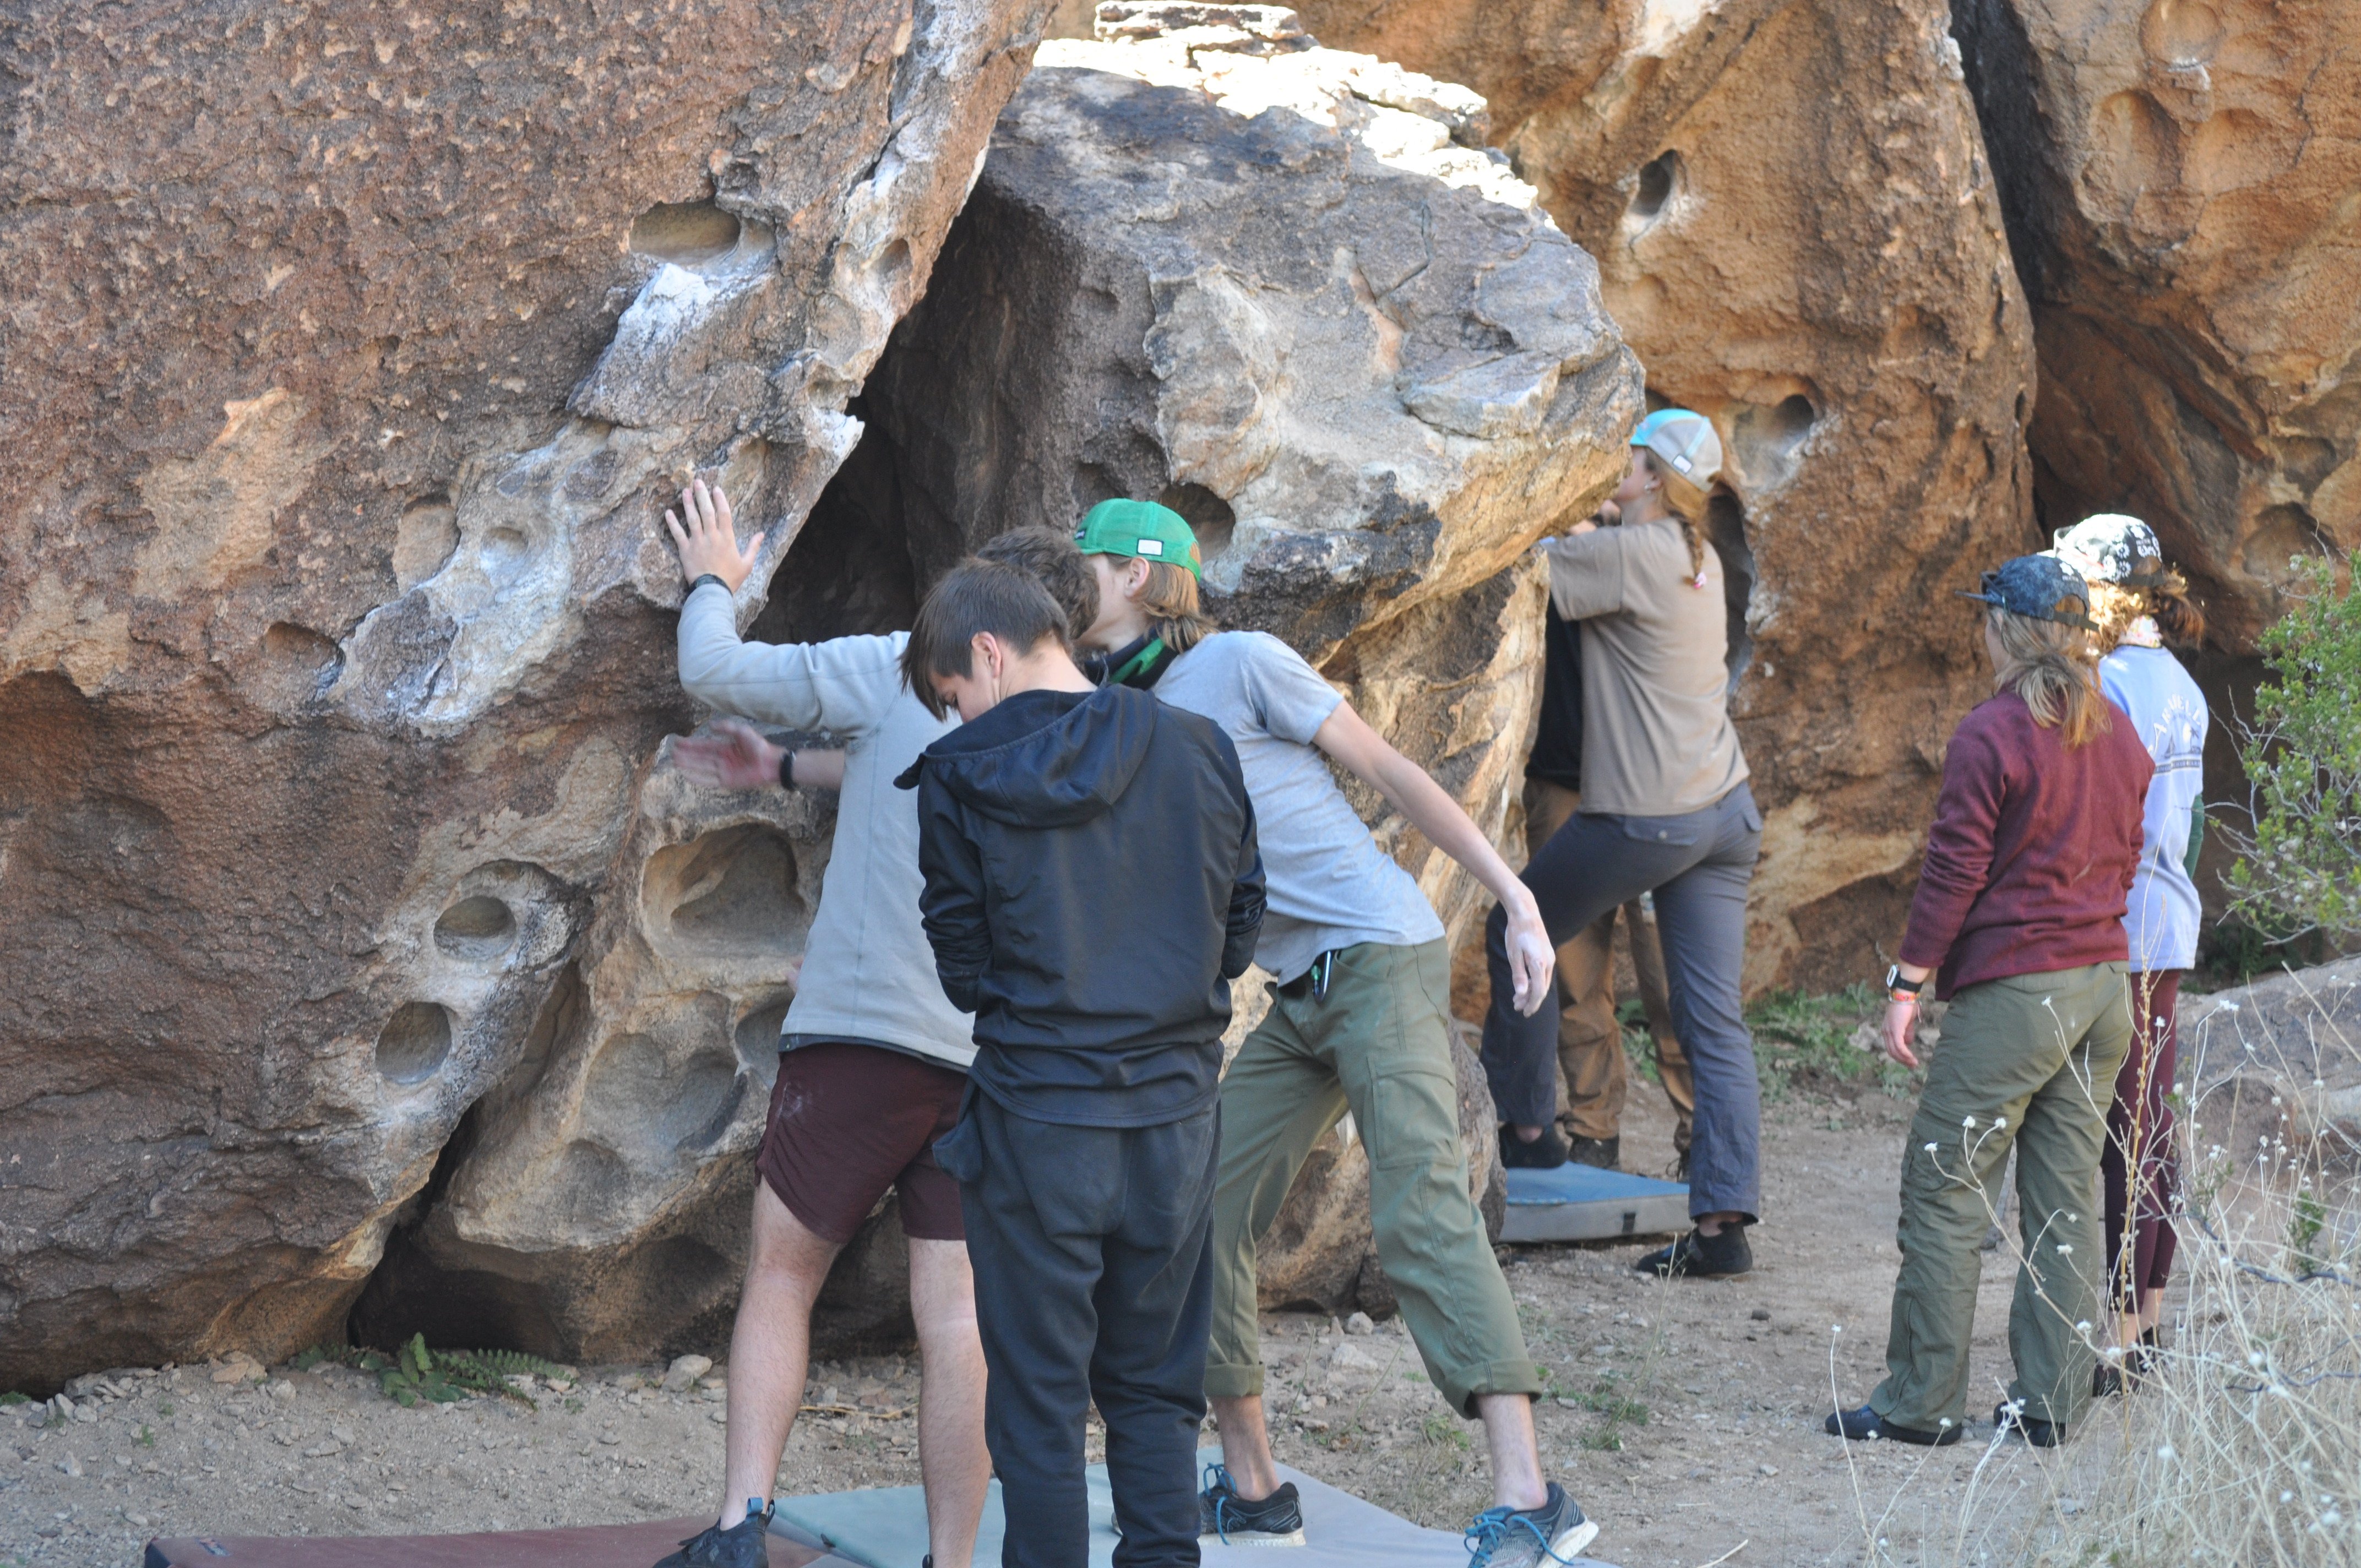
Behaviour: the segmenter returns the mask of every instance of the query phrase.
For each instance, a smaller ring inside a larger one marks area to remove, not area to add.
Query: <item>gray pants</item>
[[[1653,891],[1666,972],[1673,1026],[1692,1064],[1696,1105],[1689,1160],[1690,1213],[1759,1213],[1759,1083],[1751,1036],[1742,1019],[1740,991],[1747,891],[1760,850],[1762,817],[1743,783],[1706,809],[1670,817],[1576,813],[1543,845],[1520,875],[1535,896],[1552,944],[1562,944],[1625,901]],[[1491,998],[1484,1026],[1482,1054],[1496,1107],[1503,1120],[1518,1125],[1546,1125],[1557,1113],[1556,1009],[1545,1005],[1531,1017],[1517,1014],[1505,944],[1506,912],[1496,906],[1486,927]]]

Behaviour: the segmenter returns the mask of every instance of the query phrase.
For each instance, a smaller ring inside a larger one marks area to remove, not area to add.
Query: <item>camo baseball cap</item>
[[[1202,580],[1202,554],[1192,530],[1179,513],[1156,502],[1116,499],[1099,502],[1088,511],[1075,531],[1075,543],[1082,553],[1129,556],[1181,565]]]
[[[2160,544],[2152,528],[2142,521],[2127,514],[2096,514],[2054,534],[2052,553],[2088,579],[2128,587],[2155,587],[2167,581]]]
[[[2048,620],[2086,630],[2096,630],[2090,615],[2087,582],[2074,568],[2052,554],[2018,556],[1982,575],[1978,591],[1958,590],[1961,595],[2020,616]]]
[[[1647,415],[1634,431],[1630,444],[1646,449],[1670,465],[1675,471],[1702,488],[1719,475],[1724,456],[1716,430],[1705,416],[1686,409],[1667,408]]]

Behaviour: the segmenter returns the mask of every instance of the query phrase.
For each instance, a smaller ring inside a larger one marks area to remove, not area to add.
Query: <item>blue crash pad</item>
[[[1681,1231],[1689,1223],[1687,1186],[1570,1162],[1553,1169],[1507,1168],[1507,1211],[1500,1240],[1509,1243],[1604,1240]]]
[[[1301,1497],[1308,1543],[1300,1548],[1202,1546],[1204,1568],[1464,1568],[1468,1553],[1456,1533],[1424,1529],[1282,1464],[1280,1477],[1296,1484]],[[779,1500],[773,1530],[868,1568],[920,1568],[928,1545],[923,1491],[916,1486],[860,1490]],[[1092,1522],[1090,1568],[1110,1568],[1116,1537],[1105,1466],[1087,1469]],[[1000,1486],[994,1482],[980,1527],[973,1562],[981,1568],[1000,1563],[1003,1523]],[[1220,1461],[1217,1448],[1200,1453],[1200,1467]],[[1587,1559],[1576,1559],[1571,1568],[1604,1568]]]

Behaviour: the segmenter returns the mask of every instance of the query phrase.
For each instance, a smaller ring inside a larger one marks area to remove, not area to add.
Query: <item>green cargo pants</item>
[[[1213,1222],[1213,1311],[1205,1388],[1211,1398],[1260,1395],[1264,1377],[1258,1345],[1256,1242],[1269,1228],[1312,1148],[1349,1108],[1369,1159],[1375,1248],[1431,1378],[1455,1409],[1472,1417],[1477,1394],[1538,1394],[1543,1387],[1473,1198],[1458,1129],[1457,1090],[1447,1025],[1450,961],[1440,940],[1413,947],[1364,943],[1338,950],[1324,1000],[1299,985],[1278,990],[1269,1014],[1244,1043],[1221,1084],[1222,1144]]]
[[[1980,1245],[2002,1204],[1997,1184],[2012,1143],[2015,1148],[2023,1244],[2008,1338],[2016,1375],[2007,1392],[2032,1418],[2071,1425],[2088,1400],[2094,1356],[2091,1338],[2104,1311],[2101,1198],[2097,1178],[2114,1080],[2132,1036],[2125,962],[1982,981],[1957,992],[1947,1013],[1904,1156],[1897,1239],[1904,1256],[1892,1303],[1885,1378],[1869,1398],[1871,1409],[1896,1425],[1926,1431],[1965,1421],[1969,1355],[1981,1269]]]

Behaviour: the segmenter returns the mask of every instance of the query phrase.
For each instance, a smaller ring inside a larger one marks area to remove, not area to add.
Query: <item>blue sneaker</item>
[[[1206,1487],[1199,1494],[1201,1539],[1235,1546],[1302,1546],[1305,1542],[1298,1490],[1291,1483],[1282,1483],[1269,1497],[1250,1502],[1239,1497],[1225,1466],[1216,1464],[1206,1467]]]
[[[1543,1505],[1521,1511],[1502,1506],[1480,1513],[1464,1537],[1471,1553],[1468,1568],[1542,1568],[1572,1563],[1596,1537],[1599,1530],[1558,1484],[1550,1482]]]
[[[681,1542],[680,1550],[661,1559],[653,1568],[767,1568],[768,1555],[764,1538],[774,1513],[774,1506],[754,1507],[758,1499],[750,1499],[748,1514],[739,1524],[725,1530],[717,1524]]]

